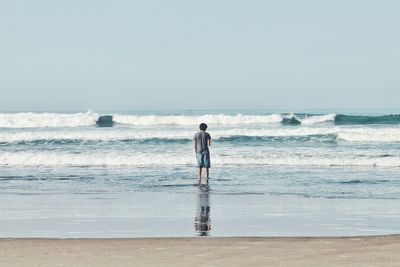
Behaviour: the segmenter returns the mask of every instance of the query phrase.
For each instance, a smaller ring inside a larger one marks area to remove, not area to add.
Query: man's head
[[[205,131],[207,128],[208,127],[207,124],[203,123],[202,122],[199,126],[200,130]]]

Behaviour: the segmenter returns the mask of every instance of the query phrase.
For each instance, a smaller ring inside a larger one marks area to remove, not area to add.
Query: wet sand
[[[400,235],[390,236],[358,237],[300,238],[261,238],[254,237],[232,238],[146,238],[124,239],[0,239],[0,266],[7,266],[246,266],[378,266],[398,266],[400,259]]]

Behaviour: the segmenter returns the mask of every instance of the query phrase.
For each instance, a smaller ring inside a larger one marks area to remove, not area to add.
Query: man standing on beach
[[[211,144],[211,138],[210,134],[206,132],[207,127],[208,127],[206,123],[202,123],[199,125],[200,131],[195,134],[194,137],[194,149],[196,154],[198,166],[198,181],[199,187],[201,184],[202,168],[206,168],[206,184],[208,187],[209,174],[210,162],[210,158],[209,147]]]

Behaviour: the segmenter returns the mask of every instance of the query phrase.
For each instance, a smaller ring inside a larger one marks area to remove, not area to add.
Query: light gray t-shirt
[[[211,138],[210,134],[204,131],[200,131],[195,134],[193,139],[197,142],[197,152],[198,154],[202,154],[209,153],[208,140],[212,139]]]

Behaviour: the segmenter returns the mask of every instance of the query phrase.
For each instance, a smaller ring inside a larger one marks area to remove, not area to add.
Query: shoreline
[[[255,266],[360,266],[395,266],[400,260],[400,234],[390,235],[339,237],[182,237],[160,238],[81,238],[63,239],[41,238],[0,238],[0,262],[6,266],[158,266],[242,266],[249,263]]]
[[[43,240],[95,240],[99,241],[114,240],[176,240],[205,239],[203,240],[210,239],[272,239],[270,240],[277,239],[338,239],[371,238],[377,238],[398,237],[400,240],[400,233],[392,233],[394,234],[358,235],[328,236],[283,236],[285,235],[279,236],[187,236],[179,236],[147,237],[83,237],[62,237],[58,238],[48,237],[0,237],[0,242],[8,240],[38,240],[36,241]]]

